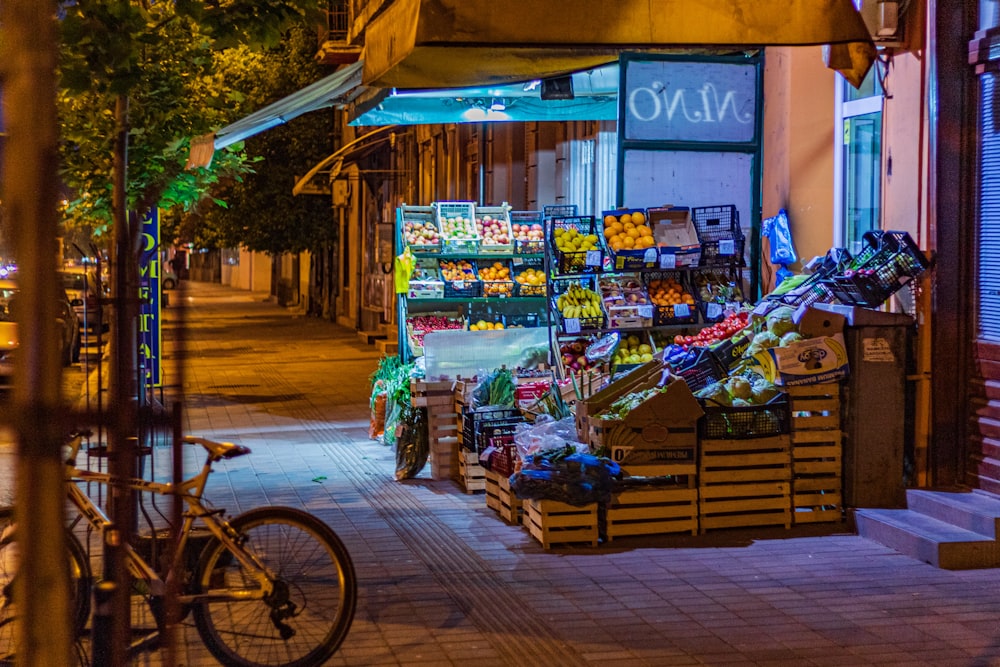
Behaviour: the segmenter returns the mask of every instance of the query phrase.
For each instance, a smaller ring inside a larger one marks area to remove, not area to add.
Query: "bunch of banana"
[[[579,319],[602,318],[603,314],[600,295],[595,291],[577,284],[573,283],[567,290],[557,298],[556,304],[564,319],[581,318]]]

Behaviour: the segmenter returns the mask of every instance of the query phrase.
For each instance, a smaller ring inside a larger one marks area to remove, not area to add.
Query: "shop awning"
[[[554,76],[595,67],[616,60],[621,52],[713,47],[735,49],[780,46],[858,43],[873,58],[875,53],[866,25],[851,0],[590,0],[570,0],[542,2],[535,0],[395,0],[386,11],[372,20],[366,28],[363,83],[384,88],[430,88],[504,84]]]
[[[318,163],[293,185],[292,195],[306,194],[314,191],[314,180],[321,177],[327,184],[335,180],[344,167],[356,162],[369,154],[383,143],[393,141],[394,137],[393,131],[398,129],[394,124],[367,132],[346,144]]]
[[[362,61],[357,61],[314,83],[215,132],[214,145],[215,151],[310,112],[325,108],[348,103],[358,93],[362,75]]]
[[[616,120],[619,73],[618,63],[614,63],[582,72],[573,73],[569,78],[572,87],[558,99],[544,99],[543,86],[539,80],[515,84],[422,90],[398,89],[367,89],[350,106],[350,124],[355,126],[398,124],[404,125],[446,123],[505,121],[537,121]]]

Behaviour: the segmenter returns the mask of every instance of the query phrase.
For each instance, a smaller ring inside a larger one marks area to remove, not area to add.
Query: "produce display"
[[[483,292],[485,296],[489,296],[508,297],[513,295],[514,283],[511,278],[511,269],[503,262],[497,261],[485,266],[480,266],[479,271],[480,279],[483,280]]]
[[[668,309],[665,317],[673,318],[674,314],[673,306],[683,304],[693,307],[695,303],[695,299],[677,279],[671,277],[663,279],[658,278],[650,280],[647,287],[651,303]]]
[[[473,281],[477,280],[475,269],[470,260],[441,260],[439,265],[443,279],[447,281],[457,282],[464,281]]]
[[[559,349],[563,367],[566,371],[571,372],[587,370],[598,364],[591,362],[586,356],[586,350],[590,343],[589,339],[583,338],[572,339],[559,342]]]
[[[572,253],[583,252],[600,248],[598,235],[592,234],[584,234],[574,227],[558,227],[553,230],[553,235],[557,249],[562,252],[567,253]]]
[[[435,331],[454,330],[461,330],[465,329],[465,322],[459,318],[455,318],[436,315],[418,315],[407,318],[407,332],[411,342],[416,348],[422,348],[424,336],[428,333]]]
[[[698,271],[693,274],[694,285],[697,292],[698,300],[706,303],[715,302],[719,303],[736,302],[741,302],[745,299],[740,285],[724,272],[718,271]]]
[[[577,283],[572,283],[565,292],[559,295],[556,300],[556,306],[564,319],[575,319],[588,320],[590,328],[599,327],[603,322],[603,312],[601,304],[602,300],[599,294],[590,288],[586,288]],[[593,320],[600,320],[594,325]]]
[[[692,347],[707,347],[731,337],[736,333],[742,330],[748,325],[750,315],[748,311],[743,310],[729,314],[723,321],[704,328],[695,335],[675,335],[674,344],[686,350]]]
[[[615,215],[609,214],[604,217],[604,229],[603,234],[609,248],[614,252],[625,250],[653,248],[656,244],[652,230],[646,223],[645,213],[636,211]]]
[[[544,230],[541,224],[534,223],[530,224],[518,223],[512,223],[512,236],[514,240],[525,242],[536,242],[541,243],[544,239]]]
[[[403,224],[403,234],[406,244],[417,248],[426,250],[430,247],[438,248],[440,241],[440,235],[438,227],[431,221],[408,221]]]
[[[545,294],[546,278],[544,271],[531,267],[527,267],[515,275],[514,280],[519,284],[520,296],[539,296]]]
[[[495,321],[491,322],[481,319],[476,322],[469,325],[469,331],[479,331],[502,330],[506,327],[501,321]]]
[[[512,232],[506,220],[488,215],[478,216],[477,214],[475,223],[477,232],[484,250],[498,246],[510,246],[512,242]]]
[[[476,240],[479,238],[475,224],[472,219],[458,215],[446,217],[442,216],[440,219],[441,233],[441,238],[446,241],[465,241]]]
[[[613,361],[616,365],[632,365],[649,362],[653,357],[653,348],[648,342],[644,342],[638,335],[630,335],[622,337],[618,348],[614,356]]]

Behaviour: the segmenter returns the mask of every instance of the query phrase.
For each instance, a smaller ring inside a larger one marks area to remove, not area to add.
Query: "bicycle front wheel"
[[[20,554],[13,508],[3,506],[0,510],[0,667],[15,664],[15,623],[19,612],[14,587],[20,564]],[[70,579],[69,597],[73,638],[79,638],[89,618],[91,573],[86,552],[78,539],[71,532],[66,531],[68,568]]]
[[[355,573],[349,554],[340,539],[326,524],[309,514],[292,508],[271,507],[252,510],[235,518],[230,524],[243,550],[252,555],[267,570],[272,590],[264,599],[238,599],[260,589],[257,572],[244,566],[233,552],[235,546],[213,539],[204,549],[196,577],[198,592],[206,598],[196,602],[193,609],[197,629],[207,648],[223,664],[232,666],[307,667],[322,665],[342,643],[353,620],[357,594]]]

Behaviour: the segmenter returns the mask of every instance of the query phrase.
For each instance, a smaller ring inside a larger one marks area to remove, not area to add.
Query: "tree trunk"
[[[58,125],[55,100],[57,47],[56,26],[56,3],[50,0],[4,0],[0,5],[3,80],[8,139],[4,148],[3,191],[18,263],[20,344],[16,361],[13,401],[3,416],[15,426],[18,442],[16,516],[20,546],[20,567],[14,591],[19,619],[17,639],[17,663],[22,666],[71,665],[69,582],[64,532],[62,442],[66,411],[61,404],[61,362],[56,335],[57,251],[58,156],[57,151]]]

